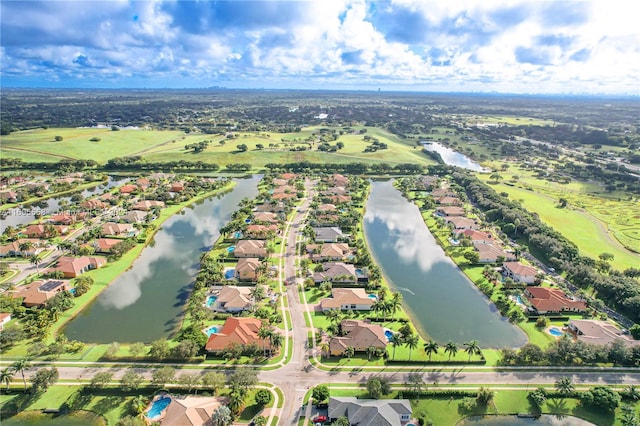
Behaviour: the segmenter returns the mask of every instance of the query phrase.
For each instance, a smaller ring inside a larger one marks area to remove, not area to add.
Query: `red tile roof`
[[[244,317],[231,317],[226,320],[221,330],[217,333],[212,334],[209,338],[205,346],[205,350],[211,352],[219,352],[229,347],[234,344],[244,346],[252,344],[257,344],[261,349],[264,342],[266,348],[270,348],[270,344],[268,340],[258,338],[258,332],[263,323],[260,319]]]
[[[582,311],[586,310],[586,303],[581,300],[575,300],[570,298],[561,290],[542,287],[528,287],[525,292],[526,297],[536,310],[540,312],[560,312],[565,310]]]

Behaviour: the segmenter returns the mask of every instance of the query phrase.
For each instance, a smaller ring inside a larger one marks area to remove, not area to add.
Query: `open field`
[[[578,246],[581,254],[594,258],[605,251],[614,255],[613,268],[622,270],[631,267],[636,267],[640,259],[640,255],[636,254],[624,247],[640,252],[640,230],[637,225],[640,223],[639,204],[637,200],[615,197],[619,194],[602,194],[597,185],[574,182],[564,185],[537,179],[528,172],[520,170],[510,170],[502,173],[506,179],[493,186],[496,191],[508,193],[512,200],[521,200],[526,209],[539,215],[541,219],[553,227]],[[568,200],[567,208],[559,208],[558,202],[560,197]],[[509,182],[507,177],[514,174],[520,177],[517,182]],[[479,179],[489,181],[489,176],[478,174]]]
[[[20,158],[24,161],[53,162],[65,159],[91,159],[103,163],[114,157],[139,155],[151,161],[202,161],[206,163],[216,163],[222,166],[232,163],[248,163],[257,168],[269,163],[282,163],[302,161],[336,163],[363,162],[371,164],[385,162],[393,164],[410,162],[414,163],[433,164],[433,160],[421,152],[419,147],[383,130],[369,127],[366,134],[388,145],[388,149],[371,152],[363,152],[369,144],[360,134],[344,134],[330,144],[334,145],[340,141],[344,143],[344,148],[334,153],[318,151],[318,142],[308,143],[303,141],[320,127],[310,127],[295,133],[236,132],[232,140],[221,135],[187,134],[177,131],[133,130],[116,130],[91,128],[39,129],[15,132],[0,139],[0,143],[8,156]],[[185,149],[185,145],[197,143],[204,141],[211,141],[206,149],[198,153]],[[236,147],[244,143],[249,149],[241,153]],[[306,151],[290,151],[296,147],[306,147]],[[62,136],[63,140],[59,142],[54,141],[55,136]],[[99,142],[90,142],[93,137],[101,138]],[[264,149],[258,149],[257,144],[263,145]]]

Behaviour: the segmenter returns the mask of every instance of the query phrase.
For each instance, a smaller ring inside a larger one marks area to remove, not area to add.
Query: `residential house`
[[[339,216],[335,214],[318,214],[309,219],[309,224],[310,223],[312,227],[329,227],[337,225],[339,222]]]
[[[524,295],[532,306],[532,310],[537,314],[543,315],[549,313],[576,312],[578,313],[585,312],[587,308],[585,301],[572,298],[567,296],[562,290],[535,286],[524,289]]]
[[[348,256],[352,254],[353,252],[347,243],[326,243],[321,245],[313,244],[307,245],[307,250],[309,253],[312,260],[315,261],[319,260],[322,261],[339,261],[346,260]]]
[[[513,261],[517,259],[513,253],[507,252],[497,245],[491,244],[484,244],[474,243],[473,245],[475,250],[479,253],[479,263],[495,263],[499,261]]]
[[[352,199],[351,196],[345,195],[333,195],[326,198],[333,203],[337,205],[344,204],[351,202]]]
[[[459,198],[455,197],[448,196],[444,196],[435,199],[436,204],[442,205],[445,206],[450,206],[454,205],[457,206],[461,206],[462,204],[461,200]]]
[[[224,397],[205,397],[188,395],[190,396],[173,397],[171,402],[166,409],[161,421],[162,424],[176,426],[213,426],[212,417],[214,412],[222,405],[228,404],[228,398]]]
[[[258,279],[261,263],[260,259],[256,258],[247,257],[245,258],[240,258],[237,263],[235,269],[234,273],[236,278],[240,280],[247,281],[254,281]]]
[[[170,186],[169,191],[178,193],[183,191],[185,187],[185,186],[184,182],[172,182]]]
[[[101,227],[101,232],[105,235],[124,236],[129,237],[137,235],[139,232],[139,230],[135,228],[131,224],[127,223],[123,224],[124,223],[105,222]]]
[[[336,206],[333,204],[326,203],[318,206],[316,210],[319,212],[336,212],[337,210]]]
[[[431,196],[435,199],[443,197],[456,197],[457,195],[455,192],[448,188],[436,188],[431,192]]]
[[[346,236],[339,227],[314,227],[313,230],[315,234],[315,242],[336,242],[340,239],[345,238]]]
[[[77,222],[76,221],[76,216],[62,213],[63,214],[57,214],[52,216],[48,221],[49,222],[58,225],[68,225],[66,226],[72,225]]]
[[[267,254],[266,249],[266,245],[265,241],[261,240],[240,240],[235,244],[234,255],[237,258],[245,257],[262,258],[266,257]]]
[[[142,189],[145,190],[150,186],[150,180],[147,178],[140,178],[136,180],[136,185]]]
[[[160,172],[158,173],[153,173],[148,176],[149,179],[152,180],[158,181],[167,180],[175,178],[175,174],[169,173],[164,173]]]
[[[270,212],[254,212],[252,216],[253,216],[253,221],[256,222],[260,222],[267,223],[276,224],[280,222],[280,219],[276,213]]]
[[[274,203],[273,203],[269,202],[271,203],[266,203],[260,204],[255,206],[255,211],[262,212],[264,212],[283,213],[287,211],[287,207],[282,202]]]
[[[147,211],[151,210],[155,207],[164,208],[166,204],[162,201],[152,200],[141,200],[143,201],[139,201],[131,206],[132,210]]]
[[[272,180],[272,184],[277,187],[279,186],[283,186],[288,184],[288,181],[285,179],[275,178]]]
[[[211,334],[205,346],[205,350],[208,352],[218,353],[233,345],[247,346],[252,345],[256,345],[261,348],[264,347],[269,350],[271,349],[270,340],[258,337],[258,333],[263,323],[261,319],[246,317],[229,317],[225,322],[221,329],[216,333]]]
[[[443,207],[438,207],[436,210],[436,214],[442,216],[446,217],[455,216],[464,216],[465,213],[464,208],[457,206],[445,206]]]
[[[410,401],[406,399],[374,399],[370,400],[353,397],[332,397],[329,399],[328,412],[328,416],[330,420],[334,420],[340,417],[347,417],[351,425],[366,426],[402,426],[407,424],[411,420],[412,412]]]
[[[102,210],[108,208],[110,205],[98,199],[91,199],[89,200],[85,200],[80,203],[80,207],[87,210]]]
[[[26,227],[25,229],[19,233],[30,238],[48,238],[53,236],[49,229],[46,225],[38,224],[33,224]],[[65,225],[53,225],[53,230],[60,234],[66,234],[68,231],[68,227]]]
[[[433,189],[433,188],[436,184],[438,180],[437,176],[425,175],[419,177],[416,182],[416,185],[414,189],[420,191],[429,191]]]
[[[22,304],[26,307],[40,307],[45,305],[47,301],[55,297],[59,293],[70,289],[69,281],[65,280],[39,280],[23,286],[19,286],[16,290],[12,291],[11,296],[14,298],[22,299]]]
[[[297,197],[296,193],[274,193],[271,197],[272,200],[274,200],[278,201],[288,199],[292,199]]]
[[[577,339],[589,344],[607,345],[617,341],[622,341],[627,347],[640,346],[640,340],[634,340],[629,334],[624,332],[608,321],[596,320],[569,320],[568,329],[575,335]]]
[[[0,331],[3,330],[4,326],[11,320],[11,314],[9,313],[0,313]]]
[[[347,190],[344,186],[334,186],[326,190],[321,191],[320,194],[324,196],[337,195],[347,195],[348,191]]]
[[[284,186],[280,186],[273,189],[273,194],[280,194],[284,193],[288,194],[291,193],[295,194],[297,192],[295,188],[295,187],[288,185],[282,185]]]
[[[94,241],[92,245],[95,249],[96,253],[109,254],[116,245],[123,242],[123,240],[119,239],[103,238],[99,238]]]
[[[0,245],[0,257],[16,256],[23,257],[28,257],[39,254],[45,249],[47,242],[43,240],[37,239],[18,239],[18,240],[10,242]],[[23,250],[20,249],[20,246],[25,243],[30,243],[30,246]]]
[[[492,244],[495,240],[492,233],[487,231],[481,231],[474,229],[461,229],[457,234],[457,238],[466,238],[470,239],[473,244]]]
[[[503,262],[502,274],[506,277],[512,278],[513,280],[517,282],[529,284],[533,284],[538,271],[537,269],[529,265],[525,265],[518,262]]]
[[[119,217],[119,219],[124,221],[128,223],[144,223],[147,216],[147,213],[144,212],[139,210],[133,210]]]
[[[330,338],[329,343],[329,351],[332,356],[339,356],[343,354],[347,347],[352,347],[357,352],[361,352],[366,351],[368,347],[373,347],[377,349],[385,349],[388,342],[382,326],[364,321],[360,320],[346,319],[341,322],[341,328],[344,335]]]
[[[0,200],[4,202],[13,203],[17,202],[17,200],[18,194],[14,191],[9,191],[11,190],[7,191],[1,191],[0,194]]]
[[[371,310],[377,298],[369,297],[364,288],[332,288],[332,297],[322,299],[319,304],[320,309],[324,312],[336,309],[342,310],[365,311]]]
[[[127,184],[125,185],[124,185],[119,188],[119,192],[122,194],[129,194],[134,192],[138,190],[138,187],[135,185],[131,184]]]
[[[280,230],[278,225],[274,224],[267,225],[257,224],[248,225],[244,232],[244,235],[249,238],[260,239],[267,239],[278,234]]]
[[[328,262],[323,264],[323,271],[314,273],[312,277],[313,277],[314,282],[319,283],[325,281],[336,283],[357,283],[357,278],[355,268],[353,264],[348,264],[341,262]]]
[[[330,180],[333,184],[333,186],[340,187],[344,187],[348,186],[349,180],[348,178],[343,175],[339,174],[334,174],[330,179]]]
[[[478,224],[475,220],[466,217],[458,216],[454,216],[450,217],[447,217],[446,222],[448,225],[452,225],[455,230],[476,229],[480,229]]]
[[[56,265],[48,270],[47,272],[62,271],[65,278],[74,278],[90,270],[99,268],[106,264],[107,262],[106,258],[102,257],[92,257],[88,256],[74,257],[63,256],[63,257],[58,258]]]
[[[251,294],[252,287],[225,286],[221,288],[216,296],[216,300],[211,307],[211,309],[218,312],[237,313],[251,309],[254,303]]]
[[[289,181],[296,178],[297,176],[296,174],[292,173],[283,173],[280,177],[288,182]]]

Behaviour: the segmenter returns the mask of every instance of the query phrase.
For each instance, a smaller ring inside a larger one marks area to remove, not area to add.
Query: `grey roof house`
[[[410,401],[405,399],[386,399],[376,400],[358,399],[354,397],[331,397],[329,401],[328,410],[328,417],[333,420],[343,416],[348,418],[351,425],[366,426],[401,426],[405,425],[410,421],[412,412]]]

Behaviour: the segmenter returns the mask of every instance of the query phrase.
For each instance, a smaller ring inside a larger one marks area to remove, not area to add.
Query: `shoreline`
[[[122,267],[122,268],[113,278],[91,297],[82,304],[77,311],[71,313],[68,317],[63,315],[54,325],[49,336],[46,340],[55,339],[60,333],[65,326],[82,312],[106,289],[121,275],[130,269],[141,254],[144,249],[149,245],[155,235],[160,229],[162,224],[185,208],[197,202],[230,190],[236,185],[236,182],[230,180],[225,186],[195,197],[182,203],[167,207],[162,211],[157,219],[157,223],[152,222],[150,225],[154,225],[154,229],[146,237],[144,243],[138,243],[129,253],[133,252],[135,255],[132,260]],[[90,343],[82,342],[88,345],[99,345],[107,343]],[[127,344],[127,342],[118,342],[120,343]]]

